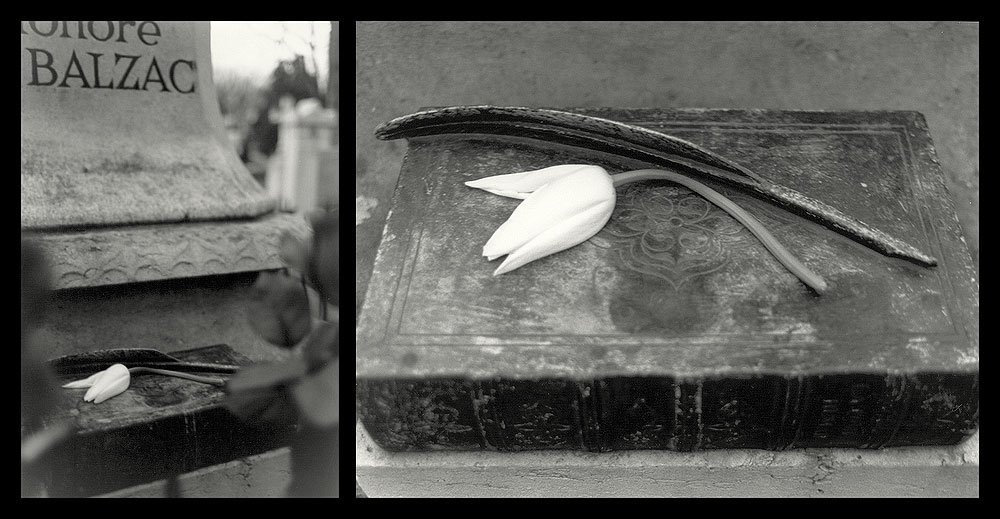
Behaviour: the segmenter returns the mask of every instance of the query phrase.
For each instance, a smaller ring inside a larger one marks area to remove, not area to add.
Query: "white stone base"
[[[759,450],[726,450],[685,453],[665,451],[631,451],[611,453],[590,453],[567,451],[543,451],[520,453],[474,452],[390,453],[377,446],[359,423],[356,430],[357,480],[368,497],[654,497],[809,497],[832,496],[979,496],[979,433],[954,448],[899,448],[882,450],[810,449],[775,452]]]

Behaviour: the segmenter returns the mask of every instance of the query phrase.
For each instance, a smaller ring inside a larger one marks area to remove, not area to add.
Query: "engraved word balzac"
[[[49,49],[38,47],[25,48],[30,67],[29,86],[51,86],[67,88],[134,90],[193,94],[196,87],[196,61],[183,59],[159,61],[155,56],[121,52],[88,52],[72,50],[68,56],[55,54]],[[35,21],[27,22],[21,21],[21,34],[46,38],[73,39],[118,44],[140,43],[149,47],[157,46],[161,34],[161,27],[154,21]]]

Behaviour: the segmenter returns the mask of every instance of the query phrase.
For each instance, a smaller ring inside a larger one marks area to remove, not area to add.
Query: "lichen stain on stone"
[[[732,306],[731,315],[734,326],[743,326],[752,330],[764,329],[773,319],[773,308],[765,301],[750,299],[744,299],[733,302]]]
[[[913,337],[909,339],[906,345],[906,349],[916,352],[923,359],[929,358],[931,354],[930,350],[935,346],[927,338],[922,336],[920,337]]]
[[[815,473],[811,476],[809,478],[814,485],[826,482],[830,478],[835,474],[836,466],[838,463],[832,455],[826,454],[817,455],[817,465]]]
[[[957,362],[961,365],[965,365],[978,364],[979,362],[978,348],[974,348],[969,350],[965,350],[956,348],[955,350],[957,354]]]
[[[680,291],[668,284],[649,276],[631,273],[622,274],[622,282],[608,303],[608,312],[614,325],[618,330],[630,333],[643,333],[668,332],[683,334],[692,332],[705,325],[704,314],[711,310],[709,301],[705,298],[697,296],[698,292]]]
[[[146,170],[153,169],[148,160],[138,153],[134,153],[126,158],[118,160],[105,159],[95,170],[103,173],[121,173],[134,174]]]
[[[373,209],[378,205],[378,199],[362,196],[356,196],[356,227],[359,226],[372,216],[370,212]]]
[[[793,339],[798,343],[805,343],[816,342],[816,329],[808,322],[790,322],[776,327],[770,332],[775,337],[780,337],[785,341],[789,342]]]
[[[418,361],[418,357],[416,353],[411,352],[407,352],[401,357],[400,362],[403,365],[407,367],[412,367],[416,365]]]
[[[900,323],[892,318],[894,314],[890,298],[893,292],[884,280],[872,276],[852,275],[844,275],[838,281],[839,288],[814,299],[809,304],[803,304],[800,298],[779,296],[778,303],[775,308],[775,314],[793,316],[800,321],[810,323],[814,330],[818,340],[835,340],[846,333],[869,334],[874,335],[884,333],[902,332]]]
[[[921,406],[924,411],[931,412],[940,407],[947,410],[951,410],[955,408],[957,399],[953,394],[947,393],[938,393],[923,401]]]

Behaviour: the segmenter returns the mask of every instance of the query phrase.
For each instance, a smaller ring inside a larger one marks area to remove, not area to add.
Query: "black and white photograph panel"
[[[336,69],[339,55],[337,22],[21,21],[21,497],[337,497],[339,493],[339,155]]]
[[[975,22],[405,22],[356,22],[356,181],[356,496],[361,497],[963,497],[979,496],[979,25]]]

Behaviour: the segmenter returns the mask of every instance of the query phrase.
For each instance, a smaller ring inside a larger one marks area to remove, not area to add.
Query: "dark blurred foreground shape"
[[[299,389],[297,402],[304,408],[304,418],[299,423],[299,431],[292,447],[292,466],[293,480],[289,495],[297,497],[339,497],[339,398],[339,316],[331,315],[332,322],[314,331],[313,341],[307,342],[304,354],[310,376]],[[340,248],[338,211],[325,211],[313,220],[313,244],[307,267],[309,276],[323,301],[339,308],[340,272],[339,254]]]
[[[45,453],[51,449],[53,443],[38,433],[44,425],[44,419],[56,406],[55,381],[45,364],[45,360],[33,343],[33,333],[44,318],[49,297],[49,273],[40,249],[22,239],[20,245],[21,267],[21,299],[20,303],[21,317],[20,381],[21,385],[20,404],[21,428],[21,496],[43,495],[45,491],[43,483],[48,466]]]
[[[260,424],[288,424],[297,422],[298,428],[291,445],[291,464],[292,480],[287,493],[293,497],[337,497],[339,492],[339,327],[336,304],[339,287],[339,233],[337,212],[321,210],[312,217],[314,235],[310,243],[303,243],[288,237],[282,241],[282,254],[289,266],[284,272],[261,274],[255,288],[255,297],[251,302],[251,326],[278,348],[299,348],[298,355],[283,363],[260,365],[240,371],[229,384],[227,407],[244,421]],[[318,293],[318,310],[310,303],[309,290]]]
[[[247,139],[247,147],[270,155],[264,184],[281,209],[312,213],[313,238],[307,246],[291,239],[281,241],[281,250],[287,266],[307,278],[322,304],[329,304],[334,310],[323,316],[329,321],[307,332],[302,332],[302,319],[309,321],[308,300],[295,290],[298,283],[284,272],[260,275],[255,286],[257,298],[250,309],[253,327],[271,343],[284,348],[300,341],[305,333],[310,333],[303,346],[301,364],[292,361],[269,372],[248,373],[233,384],[251,391],[231,393],[232,403],[250,408],[265,406],[260,414],[248,417],[250,421],[297,420],[298,430],[291,448],[292,481],[287,494],[294,497],[337,497],[339,492],[339,326],[336,309],[339,305],[339,159],[336,113],[338,107],[338,21],[331,23],[329,51],[330,71],[326,95],[320,95],[316,87],[316,79],[307,73],[302,56],[278,66],[269,81],[266,98]],[[282,407],[295,411],[282,417],[274,413]]]

